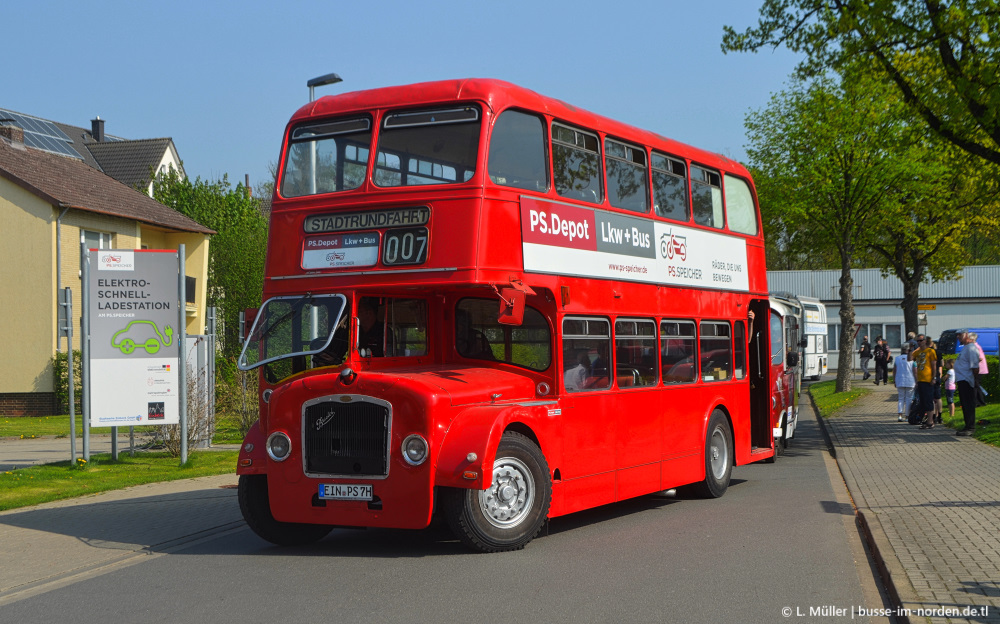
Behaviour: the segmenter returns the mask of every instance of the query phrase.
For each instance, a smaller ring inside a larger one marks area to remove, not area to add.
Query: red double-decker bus
[[[769,395],[768,301],[763,240],[753,184],[745,168],[726,158],[591,113],[503,81],[470,79],[377,89],[322,98],[301,108],[287,125],[271,217],[264,296],[240,361],[241,369],[260,368],[260,419],[248,435],[239,458],[239,498],[244,517],[258,536],[282,545],[320,540],[333,526],[423,528],[438,511],[464,543],[483,552],[519,549],[531,540],[547,519],[628,498],[683,486],[710,498],[725,494],[733,465],[770,458],[775,454]],[[755,316],[762,340],[748,340],[748,316]]]

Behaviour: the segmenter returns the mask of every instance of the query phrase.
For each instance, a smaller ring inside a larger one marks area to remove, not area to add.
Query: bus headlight
[[[267,440],[266,447],[267,452],[271,459],[277,462],[284,461],[290,455],[291,447],[291,442],[288,436],[282,432],[275,432],[270,435]]]
[[[421,464],[427,459],[428,451],[428,446],[426,441],[421,435],[413,434],[404,438],[401,449],[404,460],[410,465],[417,466]]]

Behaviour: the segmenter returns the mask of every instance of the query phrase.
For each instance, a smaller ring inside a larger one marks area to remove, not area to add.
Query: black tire
[[[705,447],[705,460],[706,476],[704,481],[692,485],[690,489],[693,494],[703,498],[717,498],[723,496],[728,488],[734,463],[733,454],[733,438],[730,426],[724,412],[717,408],[711,415],[707,431]]]
[[[525,436],[515,432],[506,432],[498,447],[493,469],[492,485],[486,490],[453,489],[448,492],[445,507],[446,518],[453,533],[470,548],[483,552],[501,552],[521,549],[537,535],[546,519],[551,501],[551,479],[546,460],[540,449]]]
[[[787,424],[787,412],[782,425],[781,430],[782,436],[775,440],[775,454],[779,456],[783,454],[788,445],[788,440],[787,433],[788,429]]]
[[[268,494],[267,479],[265,475],[244,475],[239,477],[238,496],[241,512],[248,525],[258,536],[267,541],[280,546],[294,546],[310,544],[322,539],[332,530],[332,526],[301,523],[288,523],[275,520],[270,511]]]

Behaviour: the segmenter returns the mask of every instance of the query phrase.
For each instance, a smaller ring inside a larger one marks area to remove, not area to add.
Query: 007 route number
[[[428,249],[428,229],[424,227],[407,228],[387,230],[383,238],[382,263],[387,266],[411,265],[422,264],[426,262]]]

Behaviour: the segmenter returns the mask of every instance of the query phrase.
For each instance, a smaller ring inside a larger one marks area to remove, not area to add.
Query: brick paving
[[[941,424],[929,431],[897,421],[896,388],[863,382],[872,392],[826,421],[841,472],[858,509],[859,517],[882,561],[902,608],[910,610],[910,622],[1000,622],[1000,449],[983,444],[970,437],[959,437]],[[969,607],[979,609],[980,616],[919,618],[917,610],[963,610]]]

